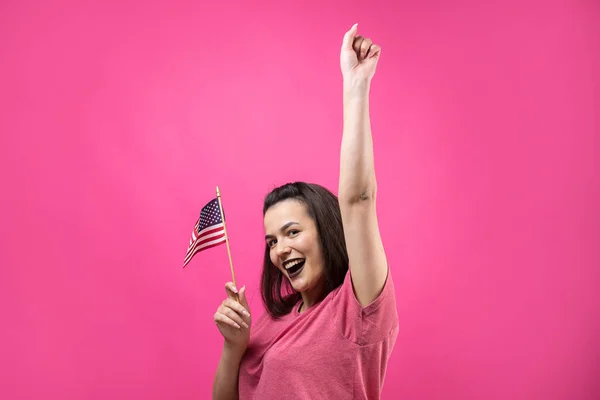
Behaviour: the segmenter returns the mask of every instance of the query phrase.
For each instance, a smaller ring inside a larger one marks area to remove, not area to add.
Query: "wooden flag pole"
[[[230,267],[232,276],[232,282],[237,290],[237,283],[236,283],[234,270],[232,260],[229,243],[226,226],[225,218],[223,212],[221,201],[221,197],[219,188],[217,185],[216,190],[217,196],[221,217],[223,224],[224,231],[226,242],[227,249],[230,263]],[[236,292],[236,299],[239,304],[239,296]]]

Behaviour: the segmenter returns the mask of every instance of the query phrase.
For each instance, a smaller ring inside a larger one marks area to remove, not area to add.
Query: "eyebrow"
[[[286,230],[289,227],[293,225],[300,225],[299,223],[292,221],[287,223],[280,228],[280,232],[282,232]],[[266,235],[265,237],[265,241],[266,240],[270,238],[274,238],[274,236],[272,235]]]

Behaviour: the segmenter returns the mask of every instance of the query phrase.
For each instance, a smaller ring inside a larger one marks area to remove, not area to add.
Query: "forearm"
[[[343,132],[340,162],[340,175],[338,196],[341,201],[355,202],[373,197],[376,191],[376,183],[374,165],[373,145],[369,112],[369,99],[370,81],[344,81],[343,104]]]
[[[239,368],[243,353],[234,350],[224,346],[220,361],[217,370],[213,385],[213,400],[238,400],[238,384]]]

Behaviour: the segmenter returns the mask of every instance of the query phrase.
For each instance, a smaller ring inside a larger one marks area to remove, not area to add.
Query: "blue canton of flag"
[[[218,198],[215,198],[202,208],[199,219],[194,227],[188,248],[184,260],[183,268],[189,263],[195,254],[201,251],[218,245],[226,241],[224,226],[219,207]]]

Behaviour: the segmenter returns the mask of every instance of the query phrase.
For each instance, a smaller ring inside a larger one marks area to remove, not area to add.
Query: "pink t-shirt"
[[[349,270],[342,284],[328,295],[323,301],[299,314],[300,301],[290,313],[278,320],[273,319],[266,311],[252,327],[249,345],[240,365],[239,378],[239,400],[285,399],[378,399],[383,385],[387,364],[398,334],[398,320],[393,283],[389,272],[385,286],[380,295],[368,306],[362,307],[355,297]]]

